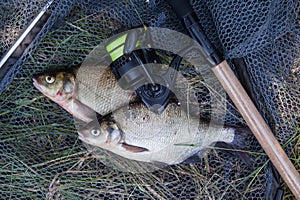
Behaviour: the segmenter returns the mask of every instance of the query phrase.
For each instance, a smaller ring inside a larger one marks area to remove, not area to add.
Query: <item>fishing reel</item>
[[[145,49],[136,49],[139,45],[137,30],[133,30],[111,41],[106,46],[106,50],[109,54],[113,62],[110,65],[112,71],[118,81],[120,87],[125,90],[130,90],[135,92],[135,94],[139,96],[148,109],[156,113],[162,113],[168,104],[173,95],[172,89],[175,83],[179,66],[182,59],[182,57],[176,55],[171,62],[168,69],[163,74],[161,69],[157,67],[161,62],[159,57],[156,53],[154,49],[149,48]]]

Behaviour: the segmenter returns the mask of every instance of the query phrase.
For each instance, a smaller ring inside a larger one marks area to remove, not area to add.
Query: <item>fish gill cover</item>
[[[20,57],[12,64],[9,72],[1,81],[1,90],[0,103],[0,180],[1,188],[0,195],[5,199],[80,199],[88,198],[127,199],[141,198],[146,199],[265,199],[270,189],[271,182],[267,158],[256,140],[252,135],[245,140],[245,149],[253,159],[253,169],[249,169],[236,158],[216,149],[212,149],[198,164],[169,166],[150,173],[132,174],[103,164],[111,155],[92,153],[78,139],[73,117],[34,88],[32,84],[32,75],[50,69],[67,69],[81,64],[89,53],[105,39],[119,32],[146,24],[147,26],[158,27],[184,32],[182,25],[165,1],[156,0],[142,1],[127,0],[115,1],[70,1],[53,1],[48,11],[50,15],[41,31]],[[299,139],[299,101],[299,61],[299,2],[293,1],[212,1],[190,1],[206,33],[215,46],[225,55],[226,59],[243,58],[245,62],[253,92],[259,109],[280,142],[285,148],[299,170],[299,151],[294,146]],[[0,3],[1,14],[1,57],[17,39],[48,1],[4,1]],[[245,125],[228,98],[225,125]],[[198,98],[202,105],[210,101],[210,93],[200,84]],[[180,66],[185,74],[193,80],[195,76],[186,65]],[[168,41],[176,46],[177,41]],[[119,163],[124,168],[128,163]],[[292,198],[287,192],[285,198]]]

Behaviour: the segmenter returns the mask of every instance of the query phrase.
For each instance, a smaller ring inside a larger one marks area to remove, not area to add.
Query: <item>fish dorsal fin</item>
[[[126,143],[122,143],[122,147],[126,149],[127,151],[135,153],[145,152],[146,151],[150,151],[146,148],[140,147],[138,146],[130,145]]]

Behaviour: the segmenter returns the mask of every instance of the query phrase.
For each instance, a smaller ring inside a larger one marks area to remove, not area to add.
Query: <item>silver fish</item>
[[[85,64],[80,67],[76,67],[69,70],[63,70],[51,71],[35,75],[33,79],[33,83],[36,88],[50,99],[57,103],[75,117],[87,123],[95,119],[95,111],[101,115],[105,115],[117,109],[127,105],[130,103],[137,102],[139,98],[131,91],[123,90],[119,85],[115,77],[110,68],[101,65],[91,66]],[[188,100],[189,110],[193,110],[193,112],[199,114],[199,106],[197,102],[197,98],[195,95],[196,91],[191,92],[192,90],[191,83],[184,78],[181,74],[179,74],[176,83],[174,90],[176,96],[185,108],[186,110]]]
[[[141,103],[134,103],[119,109],[112,113],[113,120],[93,121],[82,128],[78,131],[79,137],[83,142],[100,147],[126,158],[138,161],[149,162],[154,162],[165,163],[169,165],[180,163],[199,152],[203,153],[205,149],[217,142],[231,143],[234,139],[235,133],[235,128],[225,128],[210,125],[198,119],[187,115],[180,107],[177,103],[170,103],[160,115],[149,111],[145,105]]]

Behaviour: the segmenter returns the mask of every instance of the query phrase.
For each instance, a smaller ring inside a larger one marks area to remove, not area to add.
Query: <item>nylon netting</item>
[[[21,57],[15,60],[1,82],[0,109],[0,169],[1,199],[174,199],[265,199],[271,185],[267,158],[254,136],[249,136],[245,141],[245,150],[249,152],[253,160],[254,169],[250,169],[238,159],[214,148],[197,164],[170,166],[154,172],[136,174],[121,172],[102,163],[101,157],[91,153],[78,138],[72,116],[33,87],[32,75],[50,69],[69,68],[82,63],[86,55],[105,39],[120,31],[141,26],[144,22],[147,26],[162,27],[185,32],[179,20],[167,4],[162,0],[139,1],[132,0],[110,1],[82,1],[63,0],[54,2],[48,10],[50,16],[46,24]],[[298,152],[294,150],[295,141],[299,140],[296,135],[299,130],[300,103],[299,98],[300,53],[299,48],[299,2],[286,0],[282,1],[277,0],[261,1],[256,0],[242,1],[190,1],[209,38],[228,60],[236,58],[244,58],[259,110],[270,126],[281,144],[285,146],[288,154],[293,158],[299,158]],[[17,1],[0,1],[1,35],[0,51],[2,57],[47,2],[19,0]],[[240,116],[228,98],[228,111],[225,122],[232,125],[241,125]],[[207,95],[198,96],[201,101],[206,101]]]

